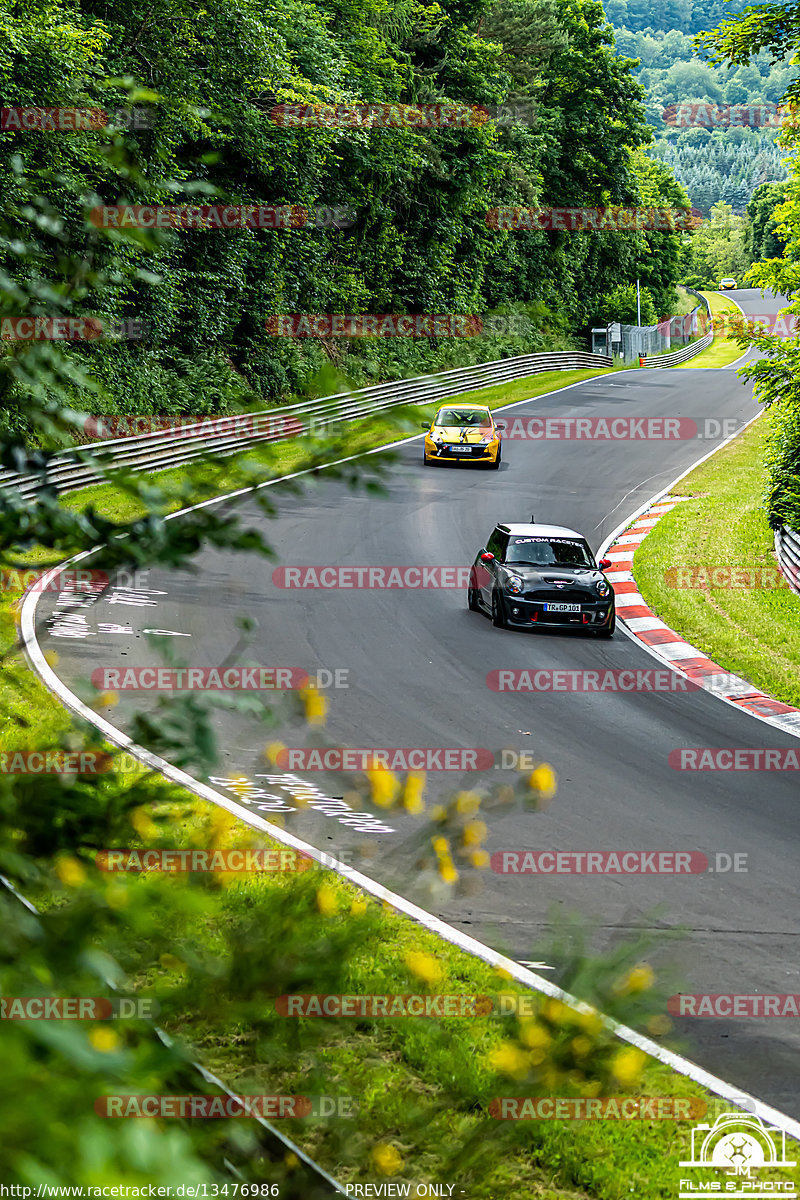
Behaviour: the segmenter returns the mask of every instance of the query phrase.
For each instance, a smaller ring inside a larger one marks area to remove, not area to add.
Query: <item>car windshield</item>
[[[479,410],[450,408],[443,408],[437,413],[434,424],[438,426],[463,426],[474,427],[487,426],[491,423],[488,412]]]
[[[542,566],[572,566],[593,569],[596,565],[585,542],[572,539],[541,537],[512,537],[507,550],[506,562]]]

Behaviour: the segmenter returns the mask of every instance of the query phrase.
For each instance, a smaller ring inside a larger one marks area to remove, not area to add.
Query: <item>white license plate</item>
[[[471,448],[467,447],[451,447],[451,452],[457,454],[471,454]]]
[[[545,603],[545,611],[551,612],[580,613],[582,607],[578,604],[554,603]]]

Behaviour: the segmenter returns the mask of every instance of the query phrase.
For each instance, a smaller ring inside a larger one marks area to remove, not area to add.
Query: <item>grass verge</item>
[[[263,1051],[277,1020],[264,1003],[249,1022],[229,1026],[222,996],[217,1020],[197,1019],[190,1004],[163,1017],[168,1030],[195,1046],[201,1059],[239,1093],[304,1091],[312,1052],[324,1063],[327,1092],[359,1097],[358,1145],[391,1145],[402,1163],[384,1175],[448,1184],[445,1146],[452,1131],[492,1140],[500,1124],[486,1114],[492,1095],[521,1093],[512,1076],[500,1093],[488,1059],[509,1031],[505,1021],[487,1018],[447,1022],[423,1020],[324,1022],[322,1047],[309,1022],[298,1023],[293,1052],[277,1058]],[[539,1198],[543,1200],[620,1200],[633,1192],[654,1198],[675,1196],[688,1128],[672,1120],[600,1121],[520,1121],[491,1164],[477,1175],[465,1163],[455,1183],[477,1200]],[[411,950],[438,963],[435,992],[493,994],[499,990],[498,973],[392,911],[382,909],[365,937],[347,985],[350,993],[407,994],[411,980],[405,963]],[[50,744],[53,732],[70,726],[69,716],[13,652],[15,639],[14,592],[5,592],[0,616],[0,639],[7,664],[0,681],[4,715],[3,739],[7,749],[36,749]],[[213,917],[203,928],[209,953],[225,954],[224,930],[244,919],[263,894],[283,890],[298,908],[308,900],[308,878],[261,874],[218,889]],[[375,1159],[347,1151],[347,1138],[333,1123],[289,1122],[291,1134],[322,1165],[346,1182],[366,1182],[376,1177]],[[150,804],[166,818],[178,848],[202,844],[202,831],[220,819],[217,809],[163,781],[154,781]],[[554,373],[475,393],[494,407],[548,391],[597,372]],[[113,520],[132,520],[141,513],[109,483],[65,498],[71,508],[94,507]],[[652,1060],[646,1060],[635,1090],[643,1095],[704,1096],[702,1090]],[[242,484],[238,463],[230,462],[191,473],[194,500]],[[326,918],[352,922],[356,891],[335,875],[319,873],[320,887],[334,897]],[[278,475],[301,463],[302,447],[290,445],[247,453],[248,462]],[[536,1005],[570,1045],[586,1033],[586,1020],[544,1001]],[[426,1125],[411,1121],[412,1098],[437,1093],[449,1099],[438,1121]],[[353,436],[351,453],[403,435],[378,418]],[[159,481],[171,488],[169,507],[188,503],[184,472],[164,472]],[[271,842],[236,822],[230,836],[251,845],[271,846]],[[620,1045],[619,1093],[630,1089],[629,1050]],[[37,565],[47,557],[36,550],[28,560]],[[504,992],[524,992],[518,985],[503,983]],[[36,895],[37,904],[46,908],[49,898]]]
[[[762,507],[764,446],[769,430],[768,414],[751,425],[744,433],[681,481],[678,491],[688,498],[661,519],[643,543],[635,558],[635,577],[646,602],[661,619],[722,666],[779,700],[800,708],[800,596],[775,584],[779,578],[773,547],[773,537]],[[677,587],[669,572],[671,568],[741,569],[741,582],[761,584],[736,588],[727,585],[715,588],[712,575],[705,587]]]
[[[709,347],[696,356],[685,362],[677,365],[672,369],[702,367],[723,367],[729,365],[744,354],[738,345],[727,337],[723,338],[717,335]],[[738,314],[741,310],[730,301],[725,299],[720,293],[712,292],[702,292],[708,302],[713,316],[719,316],[727,314]]]

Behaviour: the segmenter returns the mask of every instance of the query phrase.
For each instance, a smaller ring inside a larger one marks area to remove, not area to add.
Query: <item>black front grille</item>
[[[523,598],[530,601],[558,603],[576,603],[585,604],[593,602],[597,597],[585,591],[574,589],[550,589],[541,589],[525,592]]]
[[[582,614],[578,613],[550,612],[545,611],[540,614],[537,620],[539,624],[543,623],[564,624],[570,623],[583,624]]]

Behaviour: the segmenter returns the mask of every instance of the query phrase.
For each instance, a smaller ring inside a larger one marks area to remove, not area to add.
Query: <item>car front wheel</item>
[[[494,589],[492,593],[492,622],[495,627],[502,628],[506,628],[506,619],[505,615],[504,602],[498,590]]]
[[[608,627],[602,630],[598,631],[597,636],[605,638],[610,638],[614,635],[616,622],[614,615]]]
[[[478,593],[476,589],[468,588],[468,607],[470,611],[476,612],[480,611],[480,606],[478,598]]]

